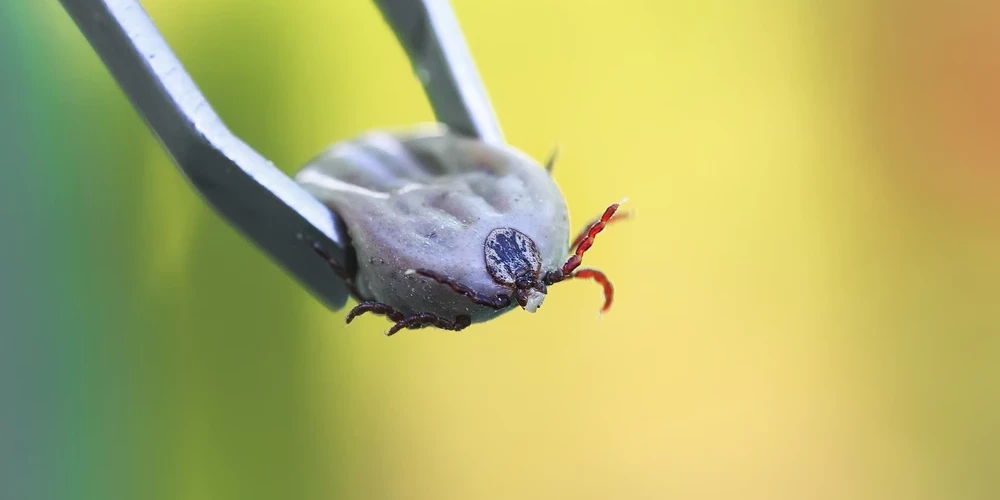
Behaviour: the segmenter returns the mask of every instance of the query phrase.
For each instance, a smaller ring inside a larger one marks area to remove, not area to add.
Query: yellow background
[[[556,286],[538,315],[517,311],[462,332],[409,331],[387,340],[385,320],[368,316],[344,328],[344,311],[329,313],[215,215],[178,174],[56,1],[21,9],[43,37],[37,63],[53,67],[38,92],[65,120],[49,147],[71,151],[60,164],[34,165],[38,172],[87,171],[56,220],[82,234],[64,246],[88,249],[69,256],[81,291],[47,304],[48,311],[86,310],[52,331],[53,346],[76,341],[82,350],[67,352],[77,370],[45,387],[68,406],[52,428],[60,437],[42,462],[71,498],[648,499],[984,499],[1000,497],[1000,146],[1000,9],[987,3],[653,1],[455,0],[453,4],[509,142],[542,161],[557,142],[562,152],[555,171],[576,228],[625,195],[636,218],[604,231],[585,262],[608,273],[617,288],[616,304],[600,321],[600,287],[584,282]],[[289,174],[330,144],[367,130],[427,121],[433,117],[403,54],[372,4],[363,0],[144,0],[143,4],[190,73],[232,130]]]

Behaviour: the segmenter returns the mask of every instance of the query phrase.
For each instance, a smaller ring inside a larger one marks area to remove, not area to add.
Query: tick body
[[[394,324],[388,335],[407,328],[435,327],[456,330],[494,318],[518,306],[533,313],[541,304],[550,285],[574,277],[595,278],[605,286],[607,307],[610,303],[610,284],[599,271],[576,270],[582,256],[600,230],[613,218],[616,205],[582,235],[586,248],[569,256],[569,223],[565,200],[546,169],[514,148],[494,146],[436,128],[422,132],[396,133],[375,132],[337,145],[315,159],[296,175],[296,180],[343,219],[355,255],[345,264],[334,264],[359,303],[346,320],[368,312],[386,315]]]

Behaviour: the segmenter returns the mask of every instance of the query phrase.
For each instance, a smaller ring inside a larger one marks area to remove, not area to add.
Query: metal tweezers
[[[224,217],[332,310],[342,309],[348,297],[344,283],[306,241],[315,242],[334,259],[343,260],[349,240],[339,218],[270,162],[233,134],[218,117],[136,0],[59,0],[161,144],[198,192]],[[374,0],[406,52],[432,106],[437,121],[448,126],[452,131],[501,145],[503,141],[501,130],[448,0]]]

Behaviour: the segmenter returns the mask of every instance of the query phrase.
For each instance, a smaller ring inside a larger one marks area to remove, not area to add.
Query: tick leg
[[[471,324],[471,319],[467,316],[459,316],[452,322],[432,313],[423,313],[407,316],[386,304],[370,301],[358,304],[346,317],[346,323],[350,324],[355,318],[369,312],[375,314],[383,315],[395,323],[386,333],[386,336],[391,336],[404,329],[416,329],[431,326],[446,330],[460,331],[467,327]]]
[[[569,276],[569,278],[589,278],[595,280],[603,287],[605,302],[601,310],[601,313],[607,312],[610,308],[612,304],[614,293],[613,285],[604,273],[598,270],[584,268],[576,271]]]
[[[558,144],[553,150],[545,164],[545,168],[547,172],[551,175],[555,164],[558,158],[559,150]]]
[[[352,296],[359,300],[361,296],[358,291],[352,277],[350,277],[345,269],[316,242],[310,242],[314,251],[324,259],[333,270],[335,274],[342,279]]]
[[[433,323],[436,318],[433,314],[427,313],[423,313],[406,317],[396,322],[385,334],[387,336],[391,336],[403,329],[417,329],[425,327],[428,324]]]
[[[445,330],[458,331],[462,330],[471,324],[471,319],[467,316],[459,316],[453,321],[449,321],[432,313],[423,313],[407,317],[397,323],[386,332],[386,336],[391,336],[403,329],[417,329],[430,326]]]
[[[511,300],[509,296],[505,295],[499,295],[492,297],[480,294],[474,291],[468,287],[432,271],[424,269],[418,269],[411,272],[432,279],[441,284],[448,286],[455,292],[465,296],[475,303],[484,306],[499,310],[505,309],[511,305]]]
[[[590,249],[594,242],[596,237],[606,226],[611,220],[620,206],[623,201],[612,205],[607,208],[602,217],[590,226],[589,229],[582,234],[582,238],[578,238],[579,242],[576,246],[575,252],[566,262],[562,267],[561,271],[564,276],[569,276],[582,262],[582,258],[586,251]]]
[[[382,303],[371,301],[368,301],[357,304],[349,313],[346,318],[346,323],[349,324],[357,317],[369,312],[385,316],[391,320],[397,323],[406,319],[405,315],[397,311],[390,306]]]
[[[579,246],[584,239],[588,237],[591,227],[598,223],[602,220],[599,218],[594,220],[583,229],[571,243],[570,248],[574,249]],[[605,223],[605,226],[609,225],[612,223],[630,218],[630,213],[626,212],[617,213]]]

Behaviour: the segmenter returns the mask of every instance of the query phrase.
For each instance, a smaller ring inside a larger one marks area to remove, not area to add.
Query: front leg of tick
[[[582,229],[578,235],[574,239],[570,245],[570,249],[575,249],[586,239],[590,236],[591,229],[598,225],[602,225],[602,229],[608,225],[630,218],[631,214],[627,212],[617,212],[616,208],[616,213],[602,224],[603,216],[593,220]]]
[[[573,253],[561,268],[548,272],[543,278],[543,282],[547,285],[552,285],[569,279],[580,278],[587,278],[592,279],[602,286],[605,298],[605,303],[601,310],[602,314],[608,310],[613,302],[614,288],[610,281],[604,273],[595,269],[579,269],[584,255],[592,246],[598,234],[602,232],[608,224],[626,217],[628,214],[616,214],[618,210],[623,201],[609,206],[601,217],[594,222],[576,238],[572,245],[575,249]]]
[[[417,329],[430,326],[445,330],[460,331],[467,327],[471,324],[471,319],[467,316],[459,316],[452,322],[432,313],[424,313],[407,316],[386,304],[372,301],[367,301],[359,304],[350,311],[346,318],[346,323],[350,324],[355,318],[366,313],[383,315],[395,323],[386,333],[386,336],[391,336],[403,329]]]

